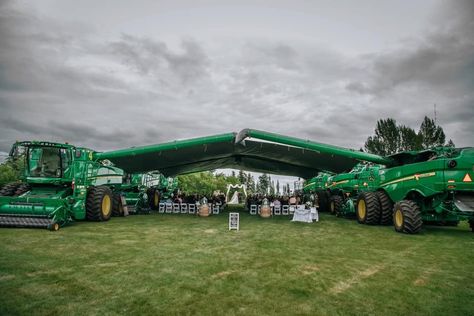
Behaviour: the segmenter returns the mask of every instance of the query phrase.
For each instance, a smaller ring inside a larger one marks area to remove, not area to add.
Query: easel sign
[[[229,213],[229,230],[239,230],[239,213]]]

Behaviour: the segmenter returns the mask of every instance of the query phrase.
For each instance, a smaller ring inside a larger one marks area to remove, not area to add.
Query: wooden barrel
[[[260,216],[263,218],[267,218],[271,217],[271,210],[270,206],[266,205],[264,205],[263,207],[262,205],[260,212]]]
[[[210,210],[208,204],[204,204],[200,206],[198,214],[203,217],[208,217],[210,214]]]

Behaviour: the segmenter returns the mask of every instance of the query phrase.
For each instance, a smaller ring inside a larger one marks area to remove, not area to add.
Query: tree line
[[[395,119],[391,118],[383,119],[378,120],[375,129],[375,135],[368,137],[365,143],[365,151],[384,156],[394,154],[403,151],[413,151],[426,149],[439,146],[446,146],[455,147],[454,142],[450,139],[446,143],[446,136],[442,127],[436,124],[435,120],[425,116],[417,132],[410,127],[403,125],[398,125]]]
[[[280,187],[279,179],[275,182],[267,173],[262,174],[255,180],[254,176],[249,172],[247,173],[240,169],[238,173],[234,171],[229,175],[212,171],[201,172],[178,176],[179,186],[180,190],[189,194],[195,193],[208,195],[217,190],[226,193],[228,184],[242,184],[246,185],[247,194],[253,194],[257,193],[275,195],[279,192],[290,192],[290,185],[287,184]]]

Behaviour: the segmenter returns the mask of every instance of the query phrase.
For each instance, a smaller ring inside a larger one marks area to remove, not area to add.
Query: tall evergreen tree
[[[400,143],[399,150],[402,151],[408,151],[419,150],[421,146],[421,143],[419,135],[411,128],[404,125],[402,125],[398,127],[400,135]]]
[[[442,146],[445,144],[446,138],[443,130],[440,126],[436,125],[435,121],[425,116],[423,121],[420,127],[420,129],[418,134],[421,140],[421,145],[423,149],[426,149],[437,146]]]
[[[391,118],[385,119],[387,120],[382,119],[377,121],[377,125],[375,131],[375,135],[368,138],[365,144],[366,150],[370,152],[375,153],[382,155],[389,155],[395,153],[399,151],[400,137],[399,131],[397,127],[396,120]]]
[[[240,184],[246,184],[246,177],[244,172],[242,171],[244,170],[239,170],[238,177]]]
[[[264,173],[258,177],[257,191],[262,194],[266,194],[268,193],[269,185],[269,177]]]

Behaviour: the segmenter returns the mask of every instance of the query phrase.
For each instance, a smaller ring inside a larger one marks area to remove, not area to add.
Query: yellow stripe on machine
[[[421,178],[431,177],[436,175],[436,172],[430,172],[428,173],[420,174],[416,174],[402,178],[385,183],[381,184],[381,186],[394,184],[397,183],[414,179],[418,181]]]

